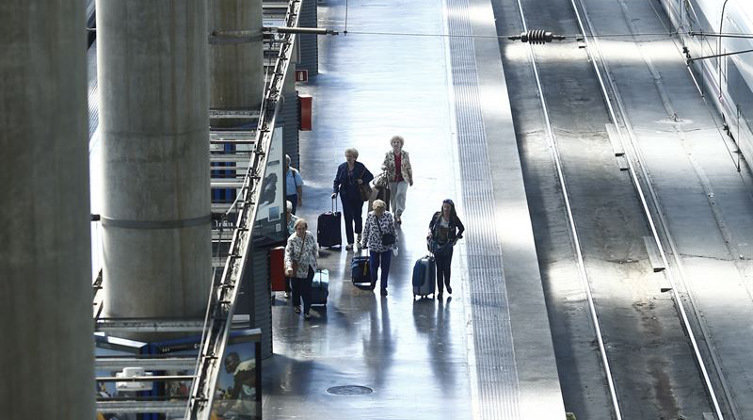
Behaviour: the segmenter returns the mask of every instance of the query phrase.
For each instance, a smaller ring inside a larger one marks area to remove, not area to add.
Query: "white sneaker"
[[[347,244],[345,248],[347,250],[352,250],[353,248],[353,244]]]

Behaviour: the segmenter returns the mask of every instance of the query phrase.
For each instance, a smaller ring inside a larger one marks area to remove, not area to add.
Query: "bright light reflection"
[[[645,58],[654,63],[668,63],[677,62],[684,63],[684,58],[677,46],[668,38],[664,39],[649,41],[643,38],[639,44],[631,40],[623,39],[599,39],[598,45],[602,56],[605,60],[629,63],[643,63]],[[591,43],[593,49],[597,44]]]
[[[670,39],[645,42],[638,44],[631,40],[627,40],[623,39],[600,39],[598,43],[602,58],[609,63],[632,64],[643,64],[646,59],[654,64],[675,63],[684,63],[684,57]],[[561,43],[555,42],[543,45],[537,45],[533,47],[537,62],[558,62],[585,61],[587,57],[586,51],[573,42],[566,41]],[[529,44],[518,41],[510,41],[503,45],[503,55],[507,60],[516,62],[529,60]],[[596,43],[591,43],[591,47],[595,53]]]
[[[512,203],[496,207],[495,218],[499,227],[500,235],[504,237],[504,246],[507,253],[517,254],[521,250],[529,249],[533,239],[533,235],[528,208],[517,203]]]

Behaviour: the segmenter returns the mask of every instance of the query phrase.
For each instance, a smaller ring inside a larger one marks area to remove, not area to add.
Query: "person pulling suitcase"
[[[393,249],[396,245],[396,241],[397,237],[394,217],[390,212],[386,211],[386,203],[380,199],[373,202],[373,211],[368,214],[364,227],[364,234],[360,244],[360,248],[368,248],[370,253],[370,259],[369,263],[371,272],[372,289],[375,289],[378,269],[381,267],[380,293],[383,297],[388,295],[387,288],[390,265]]]
[[[301,312],[300,300],[303,299],[303,311],[305,319],[309,320],[310,316],[312,285],[314,274],[318,267],[318,245],[313,235],[307,230],[308,225],[305,219],[299,218],[295,223],[295,233],[291,235],[288,239],[285,251],[285,260],[286,275],[291,278],[292,284],[292,295],[294,311],[298,314]]]
[[[443,294],[443,287],[446,286],[448,293],[452,295],[452,289],[450,285],[451,265],[453,252],[453,248],[458,239],[461,239],[465,228],[458,216],[456,212],[454,202],[450,199],[443,200],[441,210],[433,215],[429,225],[429,231],[426,239],[430,241],[430,247],[435,259],[436,265],[437,297],[441,298]]]

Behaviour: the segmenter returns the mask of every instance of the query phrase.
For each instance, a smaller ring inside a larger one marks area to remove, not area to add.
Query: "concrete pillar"
[[[224,110],[240,109],[257,110],[261,108],[264,84],[264,70],[262,36],[262,0],[209,0],[209,32],[218,31],[231,31],[235,30],[250,31],[254,34],[252,42],[245,41],[234,43],[215,43],[210,46],[210,108]]]
[[[0,213],[0,379],[0,417],[7,419],[56,419],[71,420],[95,418],[94,370],[91,279],[87,126],[85,2],[61,0],[6,0],[0,3],[0,134],[0,196],[3,204]]]
[[[211,283],[211,251],[208,120],[208,85],[206,0],[176,1],[132,0],[97,0],[98,55],[98,78],[101,97],[100,122],[103,137],[104,179],[102,222],[104,229],[104,267],[105,317],[203,317]]]

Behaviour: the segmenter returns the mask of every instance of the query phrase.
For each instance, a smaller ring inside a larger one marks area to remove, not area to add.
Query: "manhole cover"
[[[373,389],[365,386],[351,385],[345,385],[343,386],[337,386],[328,388],[327,391],[328,393],[336,395],[363,395],[372,393]]]

